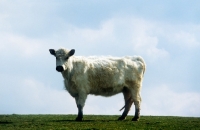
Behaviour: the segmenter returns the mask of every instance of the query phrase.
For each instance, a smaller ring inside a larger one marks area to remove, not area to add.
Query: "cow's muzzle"
[[[60,72],[64,71],[64,68],[61,66],[57,66],[56,69],[59,73]]]

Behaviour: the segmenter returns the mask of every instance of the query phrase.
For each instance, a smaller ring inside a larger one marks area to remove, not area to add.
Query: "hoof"
[[[76,121],[82,121],[82,118],[77,117],[75,120]]]
[[[119,121],[127,119],[125,118],[127,117],[122,117],[122,116],[118,118]]]
[[[139,121],[139,117],[135,117],[131,119],[133,120],[131,121]]]

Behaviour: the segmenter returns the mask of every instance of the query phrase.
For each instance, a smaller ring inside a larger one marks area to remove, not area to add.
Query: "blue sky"
[[[196,0],[183,0],[169,1],[158,0],[150,1],[146,0],[142,1],[129,0],[125,1],[105,0],[88,0],[80,1],[70,0],[66,1],[62,0],[46,0],[40,1],[18,0],[14,1],[8,0],[1,0],[0,5],[0,57],[1,63],[0,72],[0,114],[76,114],[77,111],[74,99],[64,89],[63,80],[61,74],[55,71],[55,58],[50,55],[48,49],[52,48],[57,49],[61,47],[77,49],[75,55],[89,56],[94,55],[100,56],[105,55],[110,55],[119,57],[129,55],[140,55],[145,59],[147,66],[147,70],[144,79],[142,91],[142,102],[141,115],[147,115],[182,116],[200,116],[200,83],[199,79],[200,75],[200,70],[198,66],[200,63],[199,56],[200,58],[200,20],[199,16],[200,12],[199,6],[200,2]],[[84,110],[85,114],[111,114],[120,115],[119,109],[124,105],[122,93],[109,98],[97,96],[88,96]],[[134,108],[129,114],[134,116]]]

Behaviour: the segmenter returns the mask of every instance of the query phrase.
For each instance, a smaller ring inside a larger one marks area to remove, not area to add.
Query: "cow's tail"
[[[118,111],[121,111],[126,107],[129,102],[133,102],[131,96],[125,103],[125,105]]]

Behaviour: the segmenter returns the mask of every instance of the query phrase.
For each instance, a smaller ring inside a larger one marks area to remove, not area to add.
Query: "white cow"
[[[123,93],[125,102],[125,106],[121,110],[125,107],[123,114],[117,120],[124,120],[126,117],[130,109],[133,101],[135,105],[135,115],[132,121],[137,121],[140,116],[140,109],[141,99],[140,92],[142,84],[143,77],[145,70],[146,66],[144,60],[140,57],[124,57],[120,58],[112,57],[91,57],[73,56],[75,52],[74,48],[73,50],[62,49],[62,48],[56,51],[53,49],[49,49],[50,53],[56,57],[56,70],[62,73],[66,90],[70,93],[71,96],[75,98],[78,109],[78,115],[75,121],[82,121],[83,115],[83,108],[85,104],[86,99],[89,94],[99,95],[106,96],[112,96],[121,92]]]

